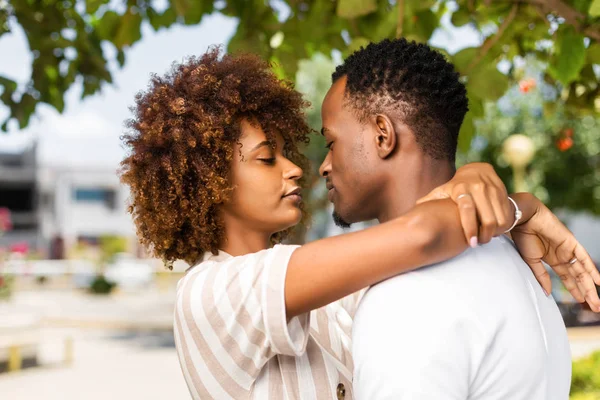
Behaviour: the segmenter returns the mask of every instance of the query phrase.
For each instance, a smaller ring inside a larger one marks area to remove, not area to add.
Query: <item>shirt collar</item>
[[[210,261],[208,260],[219,262],[224,261],[228,259],[234,257],[224,251],[220,250],[218,250],[218,254],[217,255],[211,254],[213,253],[209,251],[204,253],[201,262]]]

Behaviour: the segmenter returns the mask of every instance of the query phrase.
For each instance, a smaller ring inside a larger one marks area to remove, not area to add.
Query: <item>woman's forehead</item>
[[[285,141],[282,135],[278,132],[274,132],[274,137],[271,135],[267,135],[258,123],[251,123],[245,120],[241,124],[241,132],[240,141],[242,144],[252,146],[253,143],[259,143],[265,141],[273,142],[272,141],[274,138],[276,147],[281,149],[284,145]]]

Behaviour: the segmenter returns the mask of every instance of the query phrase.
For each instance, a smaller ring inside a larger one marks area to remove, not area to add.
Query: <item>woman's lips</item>
[[[300,194],[291,194],[283,197],[286,199],[290,199],[293,202],[297,204],[300,204],[298,203],[302,202],[302,195]]]

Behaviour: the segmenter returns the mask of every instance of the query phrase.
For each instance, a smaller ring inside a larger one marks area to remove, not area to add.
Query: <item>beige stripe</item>
[[[330,399],[331,388],[328,381],[323,352],[315,341],[309,341],[307,347],[307,352],[314,384],[317,396],[316,400],[320,400],[321,399],[326,400]]]
[[[265,347],[265,343],[267,343],[267,338],[264,332],[256,328],[253,323],[251,314],[245,306],[245,300],[241,295],[242,292],[240,279],[237,270],[232,266],[228,266],[228,281],[230,286],[227,292],[232,308],[236,314],[236,319],[238,323],[244,330],[249,341],[261,349]],[[261,304],[261,297],[262,292],[261,283],[258,278],[252,288],[257,299],[258,304]]]
[[[273,252],[268,259],[268,264],[266,273],[267,275],[266,306],[266,315],[267,333],[276,352],[285,355],[299,355],[306,349],[304,348],[309,335],[309,330],[310,312],[296,317],[302,326],[304,333],[304,341],[299,348],[295,348],[296,343],[290,342],[287,319],[286,320],[285,297],[284,293],[285,287],[285,278],[287,270],[287,266],[292,253],[296,247],[287,247],[279,248],[277,252]]]
[[[331,348],[330,332],[329,327],[330,321],[326,313],[324,308],[320,308],[313,313],[316,314],[317,321],[319,328],[318,334],[312,333],[317,338],[320,345],[327,351],[333,355],[334,354]]]
[[[268,365],[264,368],[268,368],[269,390],[269,399],[284,399],[284,389],[282,377],[282,373],[279,367],[279,357],[275,356],[269,360]]]
[[[216,276],[224,266],[219,266],[219,268],[213,268],[208,272],[207,281],[212,284],[206,284],[202,292],[202,299],[201,303],[204,310],[205,315],[210,316],[209,323],[218,337],[219,341],[229,354],[235,363],[252,377],[257,377],[260,371],[260,367],[256,366],[253,360],[245,355],[239,345],[230,334],[227,328],[227,325],[223,318],[214,305],[216,301],[214,294],[214,284]],[[238,281],[235,277],[231,280],[238,283],[237,285],[229,285],[226,290],[229,299],[238,297],[241,301],[242,294]],[[242,306],[237,309],[233,307],[234,313],[238,310],[248,311]],[[220,301],[227,301],[227,299],[220,299]]]
[[[296,361],[294,356],[284,356],[282,355],[278,357],[280,364],[284,382],[285,391],[290,399],[300,399],[300,395],[298,378],[296,365]]]
[[[236,383],[229,374],[218,361],[206,342],[201,332],[194,319],[191,307],[192,303],[191,298],[191,293],[195,283],[198,278],[199,274],[195,274],[185,288],[183,296],[183,314],[191,336],[200,354],[208,369],[224,391],[234,398],[241,398],[248,395],[247,391]],[[214,283],[206,278],[202,291],[207,289],[205,288]]]
[[[178,333],[181,348],[179,349],[180,357],[180,362],[184,363],[192,382],[191,382],[195,390],[198,394],[200,399],[206,399],[210,398],[210,394],[208,392],[206,388],[203,384],[200,378],[193,362],[191,359],[190,354],[179,317],[179,313],[176,309],[175,314],[175,322]]]

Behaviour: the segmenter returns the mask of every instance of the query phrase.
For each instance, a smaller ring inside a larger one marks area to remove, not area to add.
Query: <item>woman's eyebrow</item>
[[[251,149],[250,152],[252,152],[263,146],[271,146],[270,142],[265,140],[266,141],[263,141],[258,144]]]

